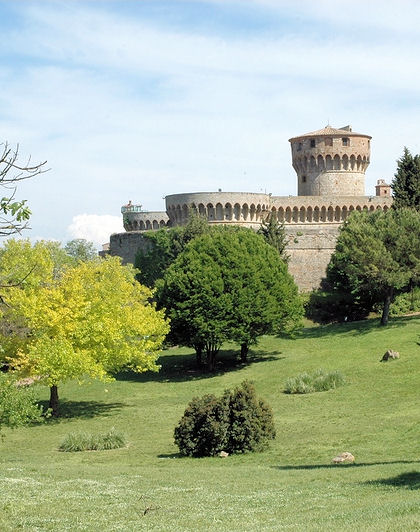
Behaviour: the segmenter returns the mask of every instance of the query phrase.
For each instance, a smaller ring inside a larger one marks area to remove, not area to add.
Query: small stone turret
[[[378,179],[375,188],[376,192],[376,196],[385,197],[391,197],[391,187],[389,184],[388,185],[384,179]]]
[[[365,173],[370,161],[370,136],[353,132],[350,125],[336,129],[327,124],[326,128],[289,139],[291,145],[293,166],[298,176],[298,196],[363,196],[365,192]]]

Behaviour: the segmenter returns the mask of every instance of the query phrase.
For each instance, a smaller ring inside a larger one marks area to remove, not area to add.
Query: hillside
[[[150,531],[361,530],[420,530],[419,492],[420,488],[420,317],[394,318],[388,327],[380,328],[376,320],[305,329],[296,340],[266,337],[251,352],[251,363],[243,366],[234,361],[228,345],[220,357],[219,371],[213,376],[197,373],[190,350],[175,348],[164,352],[161,358],[162,369],[159,374],[125,375],[108,384],[95,382],[85,386],[71,383],[60,388],[64,419],[7,432],[0,446],[0,530],[146,530]],[[277,437],[265,453],[201,459],[180,458],[173,442],[173,430],[191,397],[208,393],[220,394],[245,379],[254,381],[258,394],[270,402],[275,414]],[[101,432],[112,427],[125,432],[129,445],[121,450],[78,453],[63,453],[56,450],[65,434],[76,431]],[[319,368],[342,371],[348,383],[337,390],[305,395],[288,395],[283,393],[286,378]],[[341,451],[350,451],[357,458],[354,465],[334,466],[330,460]],[[400,360],[380,364],[381,355],[389,348],[400,351]],[[39,388],[40,398],[47,399],[47,390]]]

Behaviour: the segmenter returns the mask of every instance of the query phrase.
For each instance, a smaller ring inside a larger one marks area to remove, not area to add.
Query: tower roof
[[[372,137],[368,135],[359,133],[353,132],[350,125],[339,128],[334,128],[329,124],[322,129],[300,135],[289,139],[289,143],[290,142],[303,138],[309,137],[324,136],[352,136],[365,137],[371,139]]]

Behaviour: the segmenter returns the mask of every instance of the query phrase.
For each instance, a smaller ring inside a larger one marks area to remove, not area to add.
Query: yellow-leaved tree
[[[111,257],[100,261],[82,262],[74,267],[63,266],[58,275],[43,273],[47,276],[38,282],[29,282],[6,288],[3,297],[8,306],[3,308],[3,319],[10,323],[17,323],[28,332],[15,339],[16,351],[12,353],[13,367],[25,374],[36,377],[50,387],[50,405],[53,415],[58,415],[58,385],[70,379],[98,378],[104,380],[112,378],[112,374],[123,369],[131,369],[137,372],[160,369],[156,363],[164,339],[168,331],[168,324],[161,313],[149,302],[153,292],[135,281],[135,270],[129,266],[122,266],[119,258]]]

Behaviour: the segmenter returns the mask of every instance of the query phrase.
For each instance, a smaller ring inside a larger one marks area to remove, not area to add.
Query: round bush
[[[218,398],[213,395],[207,395],[201,398],[195,398],[190,402],[174,432],[175,442],[179,448],[181,454],[188,456],[213,456],[222,451],[233,453],[238,453],[250,451],[260,451],[266,447],[269,439],[274,439],[275,433],[272,410],[267,403],[256,397],[255,389],[251,383],[245,381],[238,387],[232,391],[227,389],[222,397]]]

